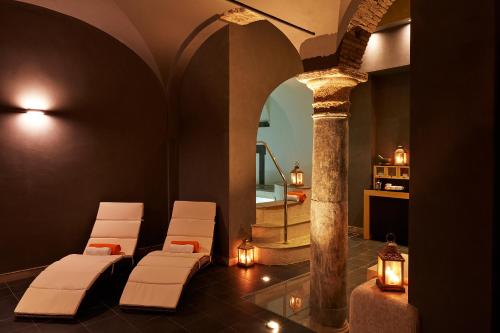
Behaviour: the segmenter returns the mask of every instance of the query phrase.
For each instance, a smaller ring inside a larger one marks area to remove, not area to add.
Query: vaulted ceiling
[[[182,43],[191,32],[200,24],[214,15],[218,15],[232,8],[239,7],[237,3],[225,0],[69,0],[18,0],[40,6],[68,15],[88,23],[109,34],[126,45],[136,53],[146,62],[162,81],[166,82],[170,68]],[[311,31],[317,35],[330,34],[336,33],[339,20],[339,14],[342,8],[346,8],[350,0],[315,0],[313,7],[310,0],[295,0],[291,1],[273,0],[266,1],[254,0],[243,0],[240,2],[247,5]],[[304,40],[314,36],[273,19],[268,19],[274,24],[285,34],[298,49]]]
[[[81,20],[107,33],[130,48],[145,61],[163,83],[167,82],[169,70],[182,43],[195,28],[214,15],[219,15],[230,9],[242,6],[236,2],[228,0],[73,0],[17,0],[50,9]],[[239,0],[243,4],[249,6],[310,31],[314,32],[315,36],[271,18],[265,17],[284,33],[299,51],[305,40],[320,36],[330,36],[327,43],[332,45],[332,49],[326,50],[327,53],[334,51],[336,36],[342,18],[350,6],[356,5],[359,0],[257,0]],[[410,0],[397,0],[408,4]]]

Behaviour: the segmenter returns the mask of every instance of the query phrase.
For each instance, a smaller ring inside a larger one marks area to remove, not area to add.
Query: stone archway
[[[232,265],[236,260],[236,249],[242,239],[250,236],[251,224],[255,222],[255,142],[261,110],[269,94],[282,82],[301,73],[303,69],[299,54],[285,35],[267,20],[248,16],[244,10],[236,9],[209,20],[186,44],[178,57],[176,73],[169,83],[170,94],[175,98],[169,105],[173,108],[172,125],[181,128],[173,139],[178,147],[178,169],[170,175],[177,180],[178,199],[184,200],[209,200],[218,203],[215,249],[215,258]]]
[[[304,67],[307,72],[298,76],[300,81],[306,84],[313,92],[314,97],[313,110],[313,165],[311,210],[311,327],[328,327],[340,332],[348,331],[347,317],[346,268],[348,241],[348,148],[349,126],[350,92],[358,84],[367,80],[367,74],[359,71],[369,38],[395,0],[361,0],[347,25],[347,29],[335,53],[324,57],[316,57],[304,60]]]

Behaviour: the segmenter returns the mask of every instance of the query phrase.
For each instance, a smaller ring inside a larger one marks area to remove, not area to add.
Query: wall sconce
[[[294,168],[291,172],[291,181],[292,185],[297,186],[303,186],[304,184],[304,174],[302,170],[300,169],[299,162],[297,161]]]
[[[242,266],[243,267],[249,267],[253,265],[254,263],[254,246],[250,244],[248,240],[244,240],[242,244],[238,247],[238,265]]]
[[[405,292],[404,281],[404,258],[401,254],[395,242],[395,236],[392,234],[388,234],[386,238],[388,243],[378,252],[377,275],[376,285],[383,291],[388,291]]]
[[[49,118],[44,110],[34,109],[24,109],[24,113],[20,114],[19,120],[21,125],[24,129],[29,131],[33,133],[42,133],[39,131],[43,131],[47,130],[51,123]]]
[[[41,110],[29,109],[28,110],[27,108],[26,113],[29,117],[37,118],[35,117],[41,117],[41,116],[45,115],[45,112]]]
[[[397,165],[406,165],[407,163],[407,154],[403,148],[403,146],[402,145],[398,145],[397,148],[394,153],[394,164]]]

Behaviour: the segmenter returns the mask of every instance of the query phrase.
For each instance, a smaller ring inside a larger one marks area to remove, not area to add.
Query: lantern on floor
[[[291,184],[295,186],[303,186],[304,184],[304,174],[302,170],[300,169],[299,162],[296,162],[295,165],[294,169],[291,172]]]
[[[393,234],[388,234],[386,238],[388,243],[378,252],[377,275],[376,285],[383,291],[390,291],[405,292],[404,281],[404,262],[405,260],[398,249],[397,245],[395,242],[395,238]]]
[[[397,148],[394,153],[394,164],[397,165],[406,165],[407,163],[407,154],[404,149],[402,145],[398,145]]]
[[[244,240],[242,244],[238,247],[238,265],[245,267],[249,267],[253,265],[254,263],[254,246],[250,244],[248,240]]]

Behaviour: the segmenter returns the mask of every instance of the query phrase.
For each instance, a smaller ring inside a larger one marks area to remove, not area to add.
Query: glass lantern
[[[295,186],[303,186],[304,184],[304,174],[302,170],[300,169],[299,162],[296,162],[295,165],[294,169],[291,172],[291,184]]]
[[[249,267],[253,265],[254,263],[254,246],[250,244],[248,240],[244,240],[242,244],[238,247],[238,265],[242,266],[243,267]]]
[[[404,149],[402,145],[398,145],[397,148],[394,153],[394,164],[397,165],[407,165],[407,154]]]
[[[399,251],[393,234],[389,234],[387,237],[387,244],[378,252],[377,275],[376,285],[383,291],[388,291],[405,292],[404,281],[404,258]]]

